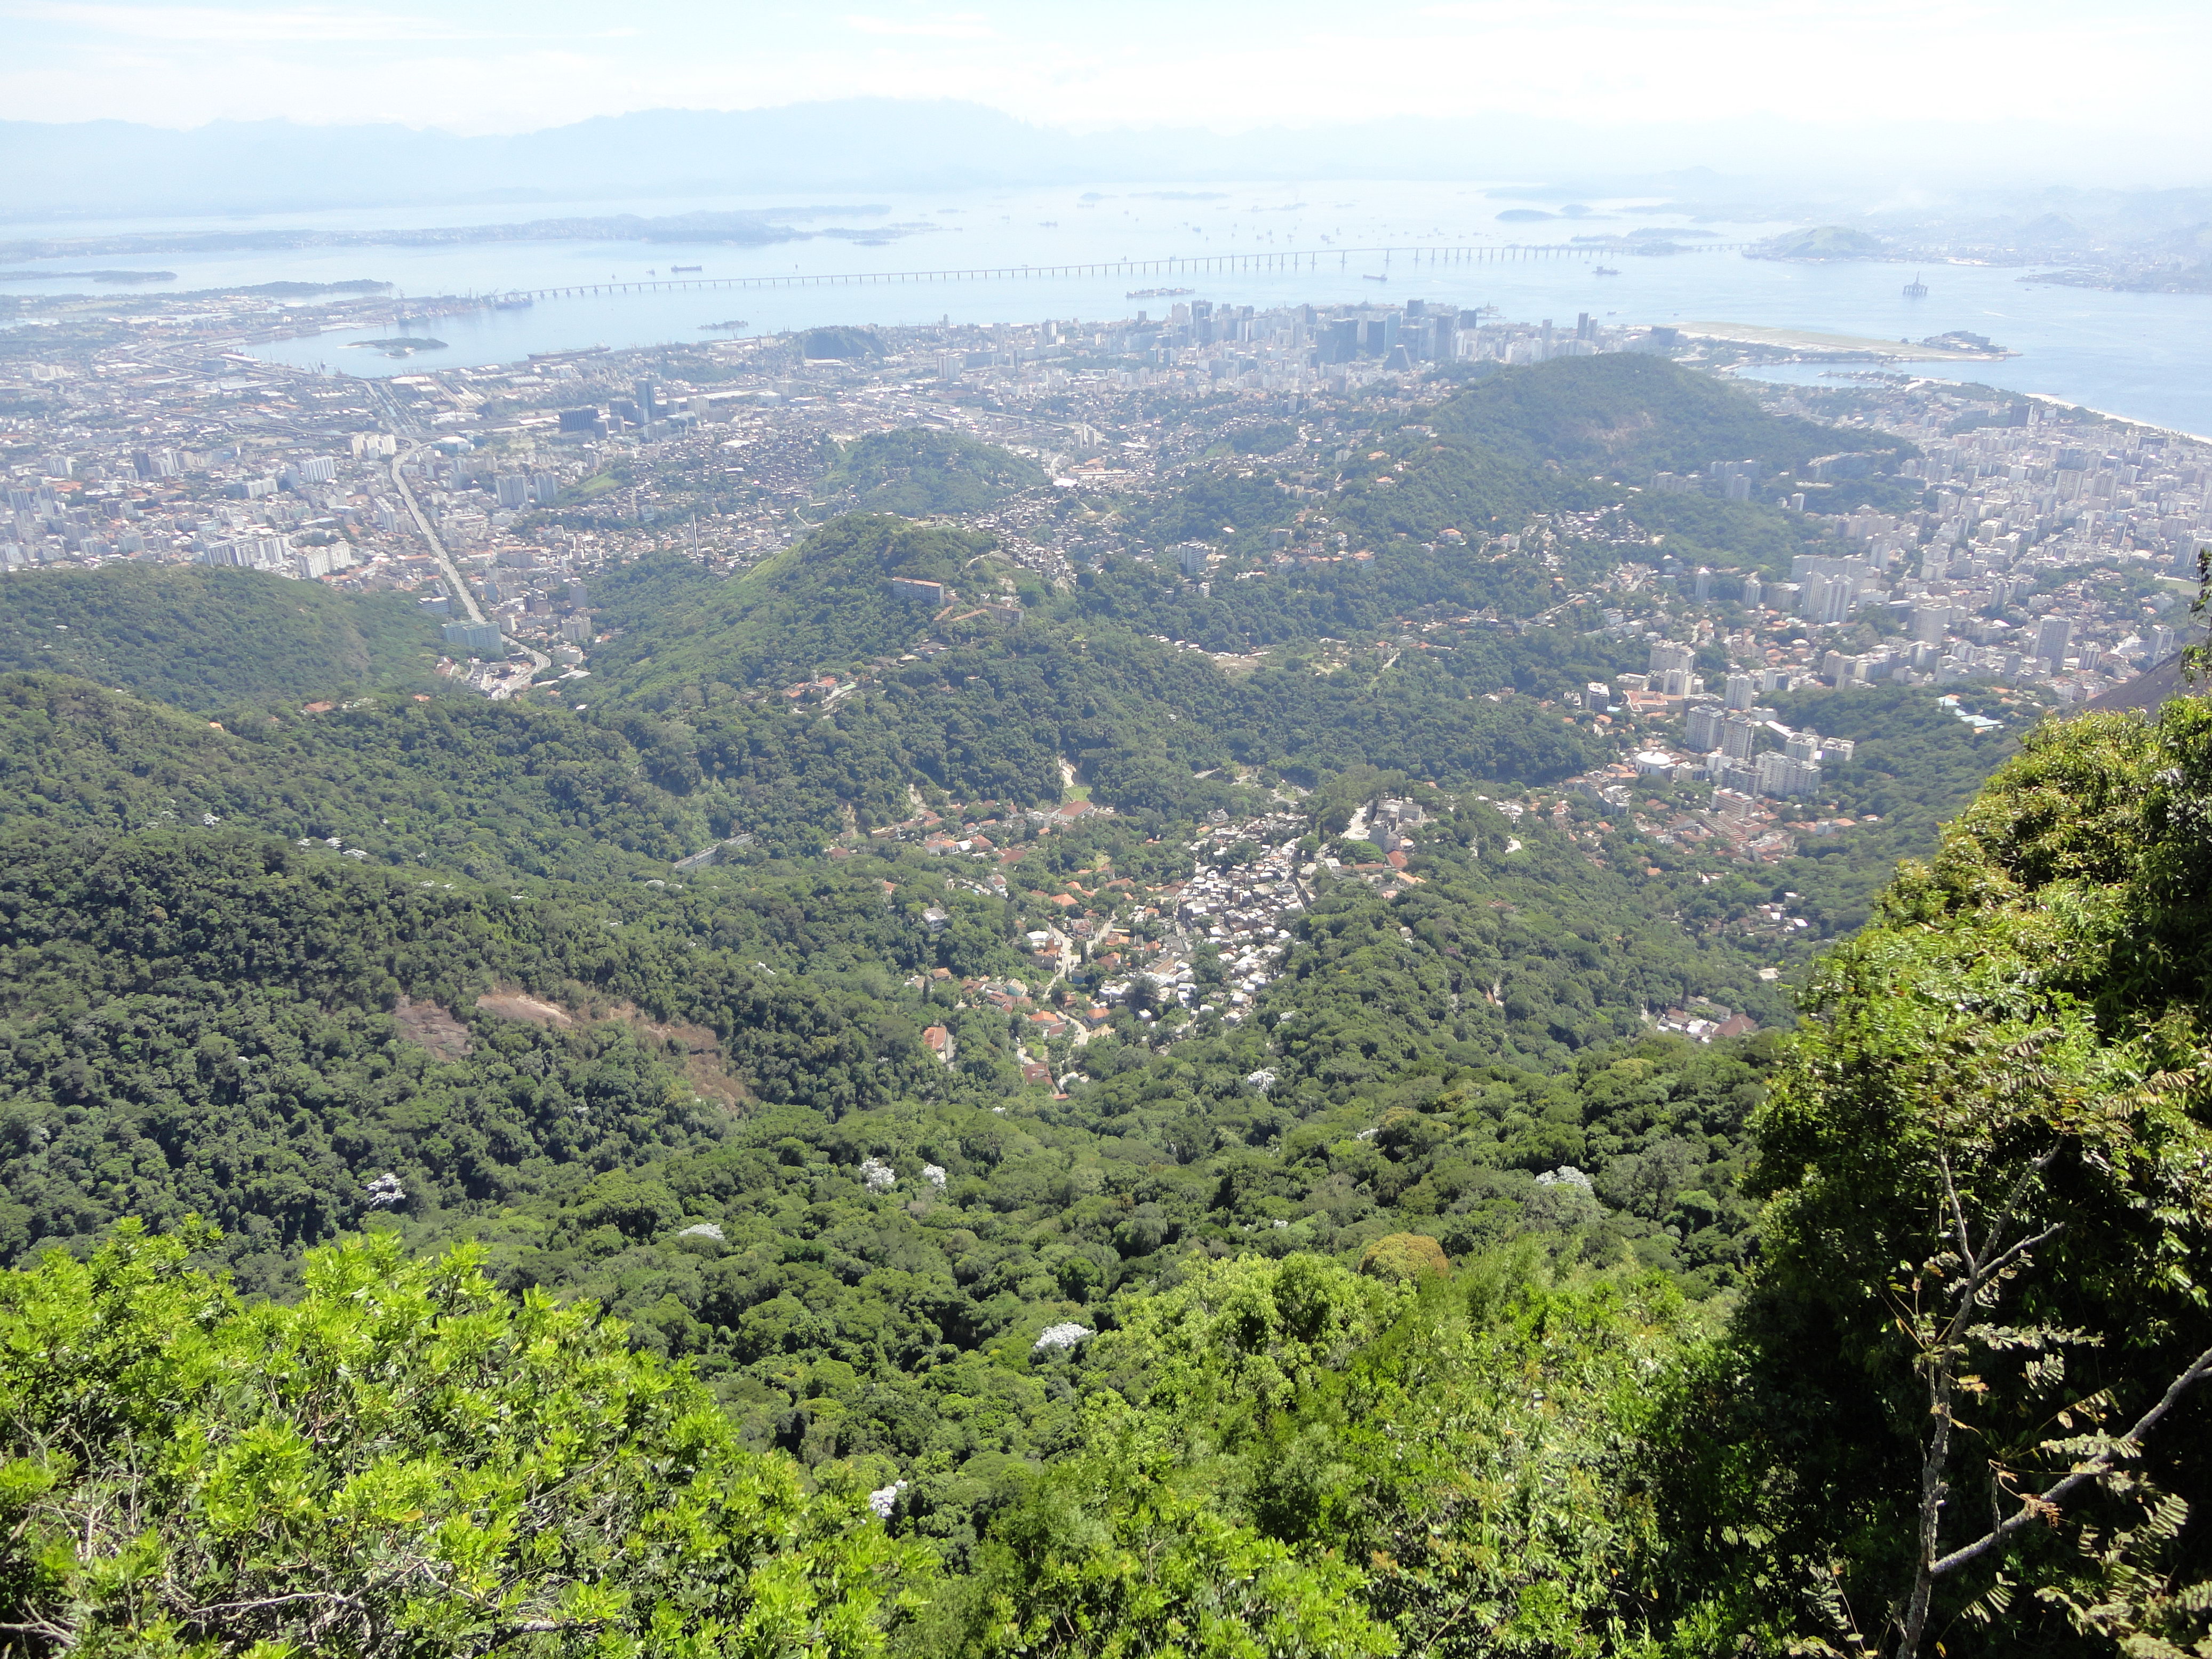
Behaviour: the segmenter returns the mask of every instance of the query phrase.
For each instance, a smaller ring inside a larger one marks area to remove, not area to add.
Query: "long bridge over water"
[[[1595,247],[1567,244],[1486,244],[1453,247],[1419,246],[1239,252],[1050,265],[1020,264],[925,270],[673,277],[512,290],[485,297],[493,304],[607,295],[699,289],[747,289],[1109,277],[1119,279],[1260,272],[1351,269],[1352,261],[1383,260],[1382,270],[1360,272],[1365,276],[1389,277],[1394,258],[1419,270],[1450,266],[1567,258],[1600,262],[1619,257],[1669,257],[1692,253],[1740,252],[1755,245],[1699,241],[1691,244]]]

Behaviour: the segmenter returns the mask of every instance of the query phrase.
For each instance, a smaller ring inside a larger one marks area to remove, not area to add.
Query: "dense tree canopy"
[[[985,512],[1017,491],[1045,482],[1046,474],[1036,462],[1006,449],[931,427],[908,427],[867,434],[841,447],[824,479],[824,491],[848,495],[861,511],[899,514],[910,518]]]
[[[1826,1572],[1836,1589],[1802,1612],[1807,1628],[1839,1648],[1856,1636],[1902,1654],[1970,1639],[1979,1652],[2185,1651],[2204,1638],[2205,1535],[2191,1516],[2207,1491],[2212,1330],[2200,1290],[2212,1261],[2206,1081],[2208,866],[2202,854],[2203,804],[2212,789],[2212,710],[2188,699],[2157,717],[2094,716],[2039,731],[1952,830],[1933,864],[1906,868],[1869,929],[1823,961],[1808,994],[1808,1018],[1754,1124],[1764,1264],[1729,1363],[1743,1367],[1705,1469],[1798,1573]]]
[[[588,1304],[500,1294],[463,1250],[435,1262],[407,1263],[390,1237],[316,1254],[295,1303],[249,1304],[185,1263],[192,1233],[155,1240],[126,1225],[85,1263],[60,1253],[0,1279],[0,1582],[9,1650],[18,1652],[340,1654],[798,1652],[854,1657],[878,1652],[921,1572],[921,1558],[886,1538],[849,1482],[803,1488],[787,1461],[746,1450],[698,1384],[635,1350]]]
[[[408,595],[354,596],[256,571],[202,566],[150,566],[120,562],[95,570],[64,568],[15,573],[0,585],[0,670],[70,674],[194,710],[220,712],[242,702],[332,696],[355,686],[399,684],[428,689],[441,651],[437,623]]]

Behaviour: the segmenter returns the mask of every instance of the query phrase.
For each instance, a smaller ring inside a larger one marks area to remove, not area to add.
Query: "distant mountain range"
[[[0,200],[13,211],[266,210],[448,202],[518,202],[834,187],[886,182],[913,187],[973,185],[1010,178],[1049,176],[1070,145],[1065,136],[1031,128],[978,105],[854,100],[735,112],[653,111],[590,120],[518,136],[466,137],[393,125],[310,126],[288,121],[219,122],[182,132],[113,120],[73,124],[0,123]]]
[[[1929,125],[1887,135],[1889,152],[1878,155],[1826,128],[1744,119],[1694,125],[1605,127],[1496,111],[1450,120],[1416,117],[1225,135],[1197,130],[1130,129],[1083,134],[1027,123],[981,104],[950,100],[856,99],[728,112],[662,109],[598,118],[521,135],[467,137],[394,125],[318,126],[288,121],[219,121],[185,131],[113,120],[66,124],[0,121],[0,218],[295,211],[320,208],[645,199],[720,194],[945,189],[1140,180],[1200,183],[1271,179],[1584,179],[1638,193],[1709,198],[1719,182],[1700,164],[1755,155],[1775,179],[1756,196],[1824,194],[1818,180],[1905,169],[1924,179],[1926,155],[1942,155],[1954,171],[2021,170],[1988,129]]]
[[[732,112],[652,110],[513,136],[463,137],[395,125],[308,126],[286,121],[218,122],[183,132],[120,122],[0,125],[0,211],[37,214],[146,211],[262,211],[437,203],[634,199],[744,192],[948,189],[1110,180],[1338,176],[1494,176],[1498,164],[1477,124],[1403,121],[1327,132],[1218,135],[1164,131],[1080,135],[1031,125],[974,102],[860,99]]]

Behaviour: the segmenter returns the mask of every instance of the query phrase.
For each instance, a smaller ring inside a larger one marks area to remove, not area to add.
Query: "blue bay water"
[[[270,360],[379,375],[443,363],[480,364],[593,344],[623,348],[721,337],[702,325],[742,319],[748,336],[822,324],[983,323],[1124,317],[1170,302],[1125,298],[1130,287],[1187,287],[1217,302],[1266,306],[1406,299],[1497,307],[1508,320],[1571,322],[1583,310],[1616,324],[1728,321],[1908,340],[1960,328],[1988,336],[2021,355],[2001,363],[1921,367],[1919,370],[2053,396],[2156,425],[2212,434],[2212,296],[2117,294],[2021,281],[2017,269],[1941,264],[1921,270],[1928,296],[1904,297],[1913,268],[1885,262],[1791,264],[1713,252],[1652,257],[1578,252],[1543,258],[1437,264],[1400,252],[1385,262],[1343,249],[1565,242],[1571,236],[1647,228],[1711,233],[1711,240],[1751,241],[1783,228],[1773,224],[1703,224],[1598,201],[1587,218],[1501,222],[1498,213],[1524,204],[1470,184],[1335,182],[1182,187],[1138,183],[1023,190],[558,204],[290,214],[245,220],[139,220],[42,228],[64,235],[307,226],[349,231],[632,212],[649,216],[696,210],[833,209],[791,224],[856,233],[759,246],[555,240],[74,257],[55,269],[156,267],[178,272],[177,289],[250,283],[375,278],[416,297],[667,278],[672,265],[699,265],[708,278],[1071,264],[1228,252],[1321,252],[1320,267],[1192,276],[1045,277],[621,294],[539,301],[530,307],[440,317],[419,325],[448,347],[400,361],[346,347],[386,327],[283,341],[256,349]],[[15,293],[84,287],[52,279],[9,285]],[[41,228],[15,223],[9,235],[36,235]]]

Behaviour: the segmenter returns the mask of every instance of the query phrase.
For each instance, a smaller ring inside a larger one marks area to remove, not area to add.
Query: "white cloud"
[[[497,38],[485,33],[425,18],[351,10],[301,9],[270,11],[191,6],[132,6],[69,3],[69,0],[21,0],[0,10],[0,15],[133,40],[219,43],[345,43],[368,41],[460,41]]]
[[[864,33],[880,36],[973,40],[996,39],[996,34],[980,13],[944,14],[927,19],[899,20],[863,15],[847,16],[844,20],[848,27]]]
[[[455,43],[538,40],[547,38],[545,30],[518,31],[469,27],[438,18],[398,13],[316,8],[262,9],[222,7],[80,3],[76,0],[18,0],[0,7],[0,18],[53,25],[62,31],[177,44],[303,46],[374,43]],[[556,38],[615,39],[637,36],[636,28],[617,27]]]

